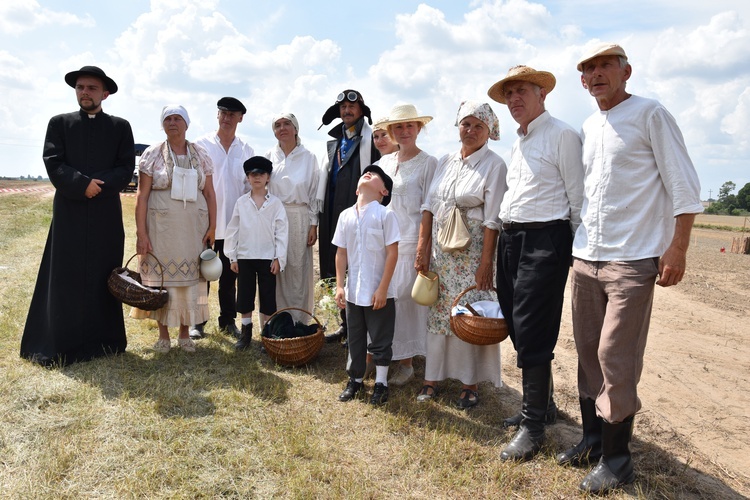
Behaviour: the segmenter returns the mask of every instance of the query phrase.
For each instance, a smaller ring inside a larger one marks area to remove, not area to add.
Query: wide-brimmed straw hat
[[[389,126],[399,123],[414,122],[419,122],[425,125],[434,119],[432,116],[419,116],[419,115],[414,105],[410,104],[403,104],[401,105],[397,105],[392,108],[386,120],[382,122],[378,123],[379,127],[385,129]]]
[[[538,71],[530,67],[523,65],[518,65],[509,69],[506,77],[492,85],[488,91],[488,95],[494,100],[501,103],[506,104],[506,100],[504,96],[504,84],[511,81],[526,81],[545,89],[548,94],[555,88],[556,80],[553,74],[545,71]]]
[[[623,57],[627,62],[627,56],[623,48],[616,44],[609,42],[605,42],[594,46],[588,49],[577,64],[577,71],[583,71],[583,65],[590,60],[596,57],[613,55],[614,56]]]
[[[77,79],[81,76],[93,76],[102,80],[109,94],[117,93],[118,87],[114,80],[106,75],[104,71],[98,67],[94,66],[84,66],[79,70],[70,72],[65,75],[65,81],[69,86],[74,88],[76,87]]]

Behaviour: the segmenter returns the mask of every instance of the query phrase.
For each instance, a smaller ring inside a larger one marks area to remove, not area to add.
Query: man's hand
[[[92,179],[87,187],[85,192],[85,196],[90,199],[94,197],[99,194],[103,190],[99,186],[104,184],[104,181],[97,179]]]
[[[683,278],[686,268],[686,254],[689,246],[690,234],[696,214],[681,214],[675,217],[675,230],[673,238],[669,246],[663,256],[659,259],[658,268],[659,278],[656,282],[657,285],[664,287],[672,286],[678,284]]]

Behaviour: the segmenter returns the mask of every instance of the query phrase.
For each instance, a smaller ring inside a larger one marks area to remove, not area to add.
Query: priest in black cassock
[[[102,112],[101,102],[118,90],[117,84],[98,67],[85,66],[66,75],[65,82],[75,90],[80,109],[76,112],[55,116],[49,121],[43,152],[43,158],[48,175],[56,190],[53,203],[53,216],[21,343],[20,356],[43,366],[62,365],[123,352],[126,347],[126,337],[121,303],[110,294],[107,287],[107,278],[112,269],[123,264],[124,232],[120,192],[130,181],[135,165],[134,140],[130,124],[125,120]]]

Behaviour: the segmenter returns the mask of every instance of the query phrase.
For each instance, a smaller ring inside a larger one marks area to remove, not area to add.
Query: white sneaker
[[[389,385],[402,386],[411,381],[414,377],[414,371],[413,366],[406,366],[399,363],[396,368],[395,372],[392,376],[388,381]]]

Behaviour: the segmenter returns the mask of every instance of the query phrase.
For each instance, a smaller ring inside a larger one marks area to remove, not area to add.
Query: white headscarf
[[[190,121],[187,110],[183,106],[175,104],[171,104],[163,107],[161,115],[161,121],[160,123],[163,129],[163,123],[165,119],[169,116],[174,115],[178,115],[182,117],[186,123],[186,124],[189,129]]]

